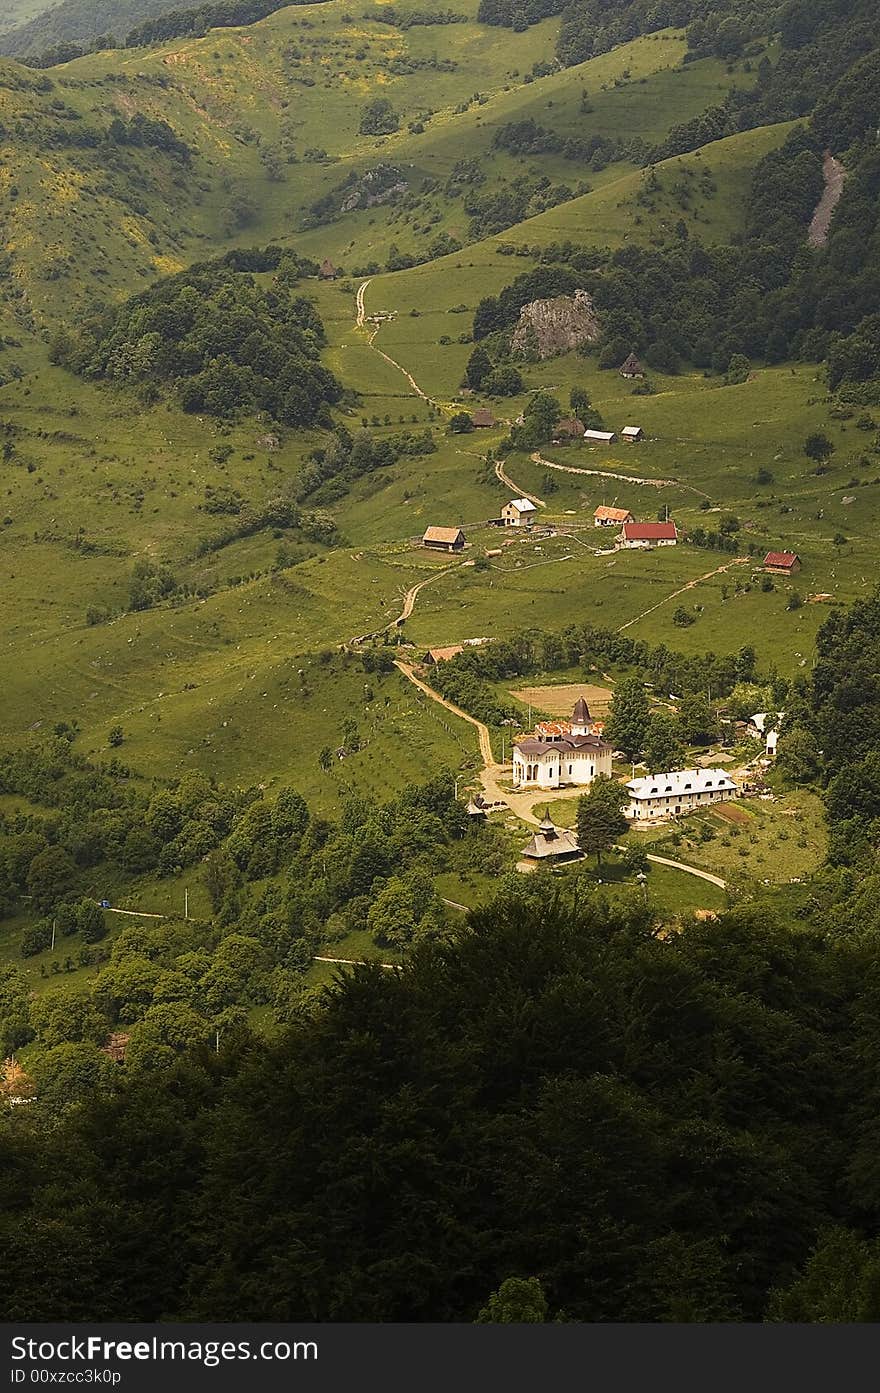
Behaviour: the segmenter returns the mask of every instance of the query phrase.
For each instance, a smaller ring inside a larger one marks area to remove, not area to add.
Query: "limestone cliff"
[[[596,342],[600,335],[600,327],[591,295],[582,290],[576,290],[573,297],[564,296],[534,301],[522,307],[519,321],[511,338],[511,351],[515,355],[531,358],[546,359],[569,351],[583,344]]]

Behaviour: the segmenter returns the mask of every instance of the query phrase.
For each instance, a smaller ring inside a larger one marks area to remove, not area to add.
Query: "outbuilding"
[[[641,427],[629,425],[623,428],[621,432],[621,439],[628,443],[635,443],[643,440],[643,432]]]
[[[462,550],[465,544],[465,535],[461,527],[451,527],[429,526],[423,535],[422,543],[425,548],[448,552],[457,552]]]
[[[549,818],[545,817],[540,824],[537,832],[523,850],[522,857],[538,861],[562,861],[578,859],[583,855],[577,841],[576,835],[568,829],[558,829]]]
[[[496,419],[491,410],[485,407],[480,407],[472,413],[470,418],[473,426],[478,429],[487,428],[493,428],[496,424]]]
[[[338,272],[334,264],[329,258],[325,258],[320,265],[319,270],[319,278],[323,280],[332,280],[336,279]]]
[[[621,376],[628,379],[644,378],[644,371],[640,362],[634,353],[630,354],[621,366],[619,370]]]
[[[614,431],[603,431],[588,429],[583,432],[583,439],[589,443],[610,444],[615,442],[617,437]]]
[[[628,509],[604,505],[599,505],[594,512],[594,525],[598,527],[611,526],[618,526],[635,521],[631,513]]]
[[[583,438],[585,429],[582,421],[577,418],[564,418],[557,423],[553,431],[553,444],[559,444],[568,443],[573,440]]]
[[[531,524],[537,512],[536,505],[528,499],[522,497],[511,500],[502,507],[501,514],[504,526],[522,526]]]
[[[766,554],[763,564],[763,569],[769,573],[791,576],[801,570],[801,562],[799,557],[796,553],[789,551],[771,551]]]

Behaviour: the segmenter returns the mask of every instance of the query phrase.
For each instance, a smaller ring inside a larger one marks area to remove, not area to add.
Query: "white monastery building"
[[[515,787],[532,786],[541,789],[554,789],[568,785],[587,786],[598,776],[612,774],[612,748],[597,735],[586,701],[582,698],[575,705],[571,721],[544,723],[535,734],[522,737],[515,741],[513,749],[513,783]]]
[[[532,522],[537,511],[535,504],[525,498],[518,498],[509,501],[501,508],[501,516],[506,526],[523,526]]]
[[[735,797],[738,791],[737,786],[722,769],[707,768],[682,770],[636,778],[627,782],[626,787],[630,795],[630,804],[625,813],[633,820],[646,820],[678,816],[708,805]]]

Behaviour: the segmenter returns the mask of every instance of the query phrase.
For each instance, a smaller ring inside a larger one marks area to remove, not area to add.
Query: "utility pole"
[[[52,928],[51,951],[54,951],[55,945],[56,935],[57,919],[53,918],[52,924]]]
[[[185,916],[184,914],[185,920],[188,920],[188,888],[185,888]]]

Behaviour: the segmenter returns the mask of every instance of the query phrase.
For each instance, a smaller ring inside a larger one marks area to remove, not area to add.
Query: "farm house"
[[[621,366],[619,372],[622,377],[629,379],[644,378],[644,370],[639,360],[634,353],[630,354]]]
[[[772,574],[791,576],[801,570],[801,562],[799,557],[796,553],[788,551],[771,551],[766,554],[763,563],[763,569]]]
[[[594,512],[594,525],[598,527],[603,526],[617,526],[634,521],[632,514],[628,509],[602,505],[598,505]]]
[[[676,545],[678,538],[676,525],[672,521],[648,523],[624,523],[618,543],[625,548],[652,548],[656,546],[669,546]]]
[[[521,526],[531,524],[537,511],[535,504],[525,498],[518,498],[509,501],[502,507],[501,516],[505,526]]]

